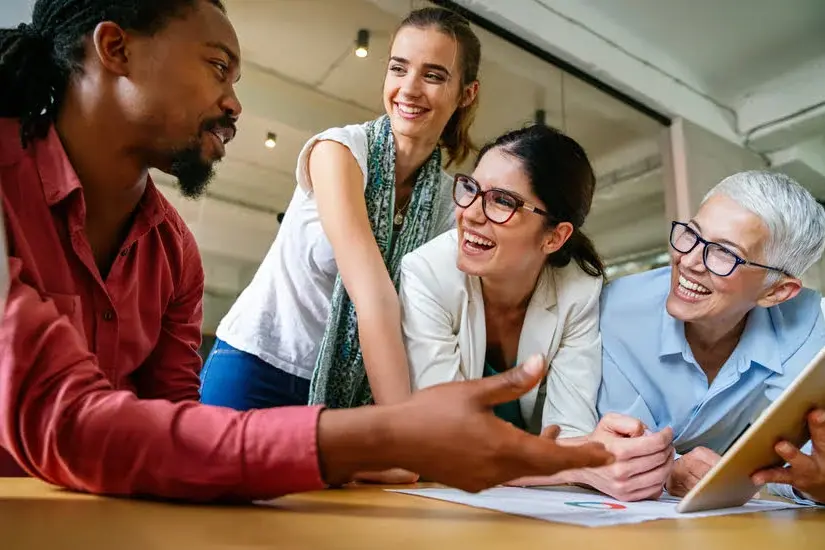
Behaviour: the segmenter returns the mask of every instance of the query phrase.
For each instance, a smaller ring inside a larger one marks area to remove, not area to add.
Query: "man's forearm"
[[[321,412],[318,422],[318,444],[319,461],[324,481],[331,485],[339,485],[351,481],[355,473],[365,471],[378,471],[398,466],[393,455],[394,444],[392,440],[391,411],[384,407],[369,406],[351,409],[327,409]]]

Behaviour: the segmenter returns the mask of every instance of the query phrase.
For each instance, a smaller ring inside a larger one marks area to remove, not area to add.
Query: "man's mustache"
[[[204,121],[201,126],[201,133],[214,130],[219,128],[231,130],[232,134],[231,140],[232,138],[233,140],[237,132],[236,122],[237,118],[227,113],[220,117]]]

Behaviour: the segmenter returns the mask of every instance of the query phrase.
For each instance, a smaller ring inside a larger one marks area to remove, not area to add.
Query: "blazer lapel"
[[[482,290],[480,279],[475,276],[466,276],[466,289],[468,298],[464,317],[461,322],[462,330],[459,330],[461,356],[464,368],[468,379],[479,379],[483,377],[484,367],[486,356],[486,324]]]
[[[534,354],[541,353],[546,359],[550,354],[558,327],[557,298],[552,266],[547,266],[542,272],[530,302],[525,316],[518,347],[517,362],[521,364]],[[538,409],[539,420],[543,406],[543,398],[545,390],[545,384],[544,379],[541,384],[532,389],[519,400],[523,417],[532,431],[536,423],[535,415]],[[540,421],[537,428],[540,429]]]

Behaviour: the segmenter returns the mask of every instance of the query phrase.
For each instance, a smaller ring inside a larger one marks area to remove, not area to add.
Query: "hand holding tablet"
[[[757,485],[763,485],[767,483],[778,483],[791,485],[808,499],[825,504],[825,410],[819,408],[807,415],[808,427],[813,447],[811,455],[804,454],[798,447],[787,441],[781,441],[775,445],[776,452],[787,463],[787,467],[777,467],[761,470],[752,476],[752,481]]]
[[[808,427],[808,414],[817,409],[825,409],[825,349],[822,349],[777,400],[773,402],[753,424],[735,443],[722,458],[693,488],[677,506],[679,513],[744,505],[760,488],[754,481],[771,481],[778,479],[797,479],[799,483],[808,484],[818,492],[823,490],[825,463],[825,423],[819,424],[819,412],[814,414],[813,435],[817,438],[813,446],[820,451],[816,457],[800,457],[798,449],[812,437]],[[791,466],[786,473],[779,472],[786,462]],[[755,480],[751,477],[757,472],[767,468]],[[786,442],[792,446],[786,448]]]

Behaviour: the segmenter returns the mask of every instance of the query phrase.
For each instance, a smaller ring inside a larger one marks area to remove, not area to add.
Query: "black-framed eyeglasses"
[[[521,208],[545,217],[550,217],[548,212],[528,203],[519,197],[505,190],[494,188],[482,191],[478,182],[468,175],[462,174],[456,174],[454,180],[453,197],[455,204],[463,208],[467,208],[472,205],[477,198],[482,197],[482,209],[487,219],[496,224],[503,224],[510,220],[516,211]]]
[[[712,273],[721,277],[726,277],[730,275],[742,264],[778,272],[790,277],[791,275],[782,269],[753,262],[744,259],[723,245],[703,239],[697,232],[686,223],[673,221],[670,236],[670,245],[677,251],[684,254],[690,253],[701,242],[704,247],[702,256],[705,267]]]

